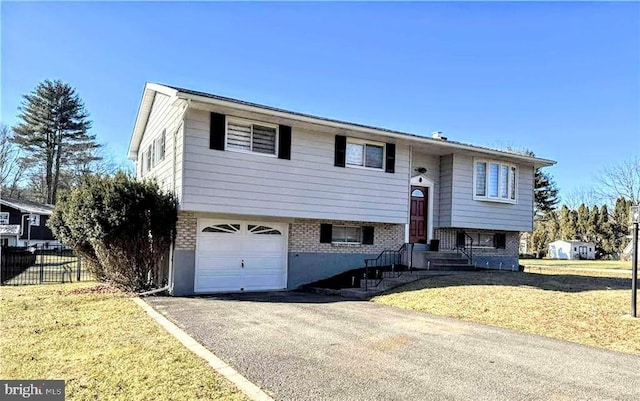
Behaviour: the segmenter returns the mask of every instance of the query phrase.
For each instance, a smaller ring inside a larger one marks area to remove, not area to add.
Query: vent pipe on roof
[[[435,139],[446,141],[447,139],[447,137],[443,136],[441,131],[436,131],[432,133],[432,138]]]

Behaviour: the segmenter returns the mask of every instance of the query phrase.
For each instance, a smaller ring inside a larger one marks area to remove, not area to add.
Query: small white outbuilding
[[[552,259],[578,260],[583,259],[588,259],[592,260],[595,259],[595,244],[590,242],[586,242],[574,240],[558,240],[550,243],[549,248],[548,257]]]

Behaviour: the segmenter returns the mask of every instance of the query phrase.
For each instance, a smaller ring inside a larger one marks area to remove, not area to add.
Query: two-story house
[[[39,203],[21,199],[14,199],[5,197],[0,199],[0,246],[25,246],[40,245],[44,247],[57,245],[61,245],[55,238],[46,224],[53,210],[53,205]]]
[[[405,243],[427,244],[433,239],[439,240],[440,249],[450,249],[474,241],[474,263],[488,267],[517,269],[519,232],[532,230],[534,168],[552,165],[552,161],[454,142],[439,135],[428,137],[319,117],[176,87],[146,83],[129,148],[129,158],[135,162],[137,178],[154,178],[166,189],[174,192],[179,200],[179,218],[170,271],[171,294],[180,295],[217,292],[292,289],[363,265],[366,258],[376,257],[382,250],[397,249]]]

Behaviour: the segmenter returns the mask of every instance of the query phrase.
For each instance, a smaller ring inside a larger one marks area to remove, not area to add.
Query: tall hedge
[[[83,257],[98,279],[110,282],[123,289],[131,291],[140,291],[162,285],[165,278],[163,274],[170,246],[175,237],[175,232],[177,217],[177,203],[174,195],[162,191],[154,181],[138,181],[122,172],[113,177],[93,176],[85,178],[79,187],[61,198],[58,202],[48,223],[55,235],[64,243],[71,247]]]

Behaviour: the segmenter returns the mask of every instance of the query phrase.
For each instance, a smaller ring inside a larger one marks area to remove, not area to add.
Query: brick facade
[[[178,216],[175,249],[180,250],[195,250],[196,240],[197,220],[193,212],[178,211]]]
[[[506,240],[505,249],[489,248],[478,248],[474,247],[473,252],[474,256],[489,256],[504,257],[504,256],[517,258],[519,253],[519,247],[520,239],[519,232],[505,232],[506,236]],[[456,233],[462,229],[450,228],[439,228],[434,230],[434,237],[440,240],[440,250],[448,250],[455,249],[456,245]],[[487,233],[492,234],[496,232],[495,230],[463,229],[464,231],[471,232]]]
[[[289,225],[289,252],[312,253],[338,253],[369,254],[378,253],[384,250],[391,249],[395,250],[401,247],[404,242],[404,225],[398,224],[371,223],[367,222],[358,223],[342,221],[328,220],[314,220],[298,219]],[[320,225],[324,223],[339,225],[351,225],[374,226],[374,244],[370,245],[358,244],[342,244],[320,243]]]

